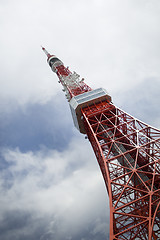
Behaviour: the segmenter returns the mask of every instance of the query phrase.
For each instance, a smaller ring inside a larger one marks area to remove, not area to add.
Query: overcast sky
[[[109,212],[107,192],[95,157],[88,141],[74,128],[69,107],[56,76],[47,65],[46,58],[40,47],[41,44],[51,53],[57,55],[72,71],[76,71],[93,88],[103,87],[110,93],[115,104],[137,118],[160,129],[160,113],[159,109],[160,99],[160,26],[160,0],[154,0],[63,0],[0,0],[0,46],[1,50],[0,59],[1,72],[0,83],[0,240],[36,240],[107,240],[109,235]]]

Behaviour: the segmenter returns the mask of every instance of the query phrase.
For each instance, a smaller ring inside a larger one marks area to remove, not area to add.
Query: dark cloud
[[[2,156],[7,163],[7,167],[1,171],[0,184],[1,203],[0,208],[1,215],[0,220],[0,238],[6,240],[15,239],[17,240],[22,239],[46,239],[50,240],[56,238],[56,240],[66,239],[75,239],[79,240],[83,239],[106,239],[108,231],[107,219],[108,217],[108,204],[106,200],[107,196],[104,186],[102,177],[93,154],[90,151],[88,144],[81,146],[84,140],[77,140],[75,139],[66,151],[60,152],[56,150],[42,149],[38,152],[31,152],[21,153],[18,149],[12,150],[6,149],[2,151]],[[88,160],[84,159],[87,153]]]
[[[54,99],[44,104],[29,104],[25,106],[25,109],[19,106],[11,111],[2,113],[0,119],[0,133],[1,131],[0,139],[0,143],[1,147],[8,146],[13,148],[18,147],[23,151],[34,150],[38,150],[42,144],[48,148],[61,150],[67,147],[70,140],[73,134],[72,131],[73,125],[68,104],[66,104],[60,101],[58,105],[59,106],[55,105]]]
[[[18,240],[24,239],[25,240],[32,239],[30,240],[40,239],[43,234],[46,230],[50,219],[47,219],[41,218],[36,215],[32,212],[25,211],[25,207],[24,205],[24,210],[22,211],[15,210],[7,212],[7,210],[3,216],[3,218],[0,222],[0,238],[4,240],[9,240],[13,239]]]
[[[107,219],[102,219],[98,218],[93,222],[88,223],[88,225],[82,229],[77,230],[75,234],[71,226],[67,229],[63,230],[63,219],[59,219],[55,216],[44,216],[42,217],[38,215],[38,213],[22,211],[17,211],[13,210],[15,211],[6,212],[3,218],[0,222],[1,223],[0,228],[0,238],[4,240],[10,240],[12,239],[19,240],[23,239],[26,240],[30,239],[33,240],[37,239],[42,240],[54,240],[52,239],[60,240],[64,239],[65,240],[74,240],[72,239],[81,240],[91,240],[89,239],[98,240],[109,240],[109,234],[106,233],[106,229],[104,232],[104,222]],[[98,227],[103,229],[95,230],[93,229],[98,229]]]
[[[159,128],[160,126],[159,122],[160,118],[159,104],[160,102],[160,93],[159,95],[160,89],[160,79],[150,78],[144,80],[139,84],[127,91],[121,91],[115,94],[115,99],[116,105],[117,105],[130,114],[148,124],[152,125],[157,128]],[[113,100],[114,102],[114,97]]]
[[[0,17],[1,46],[0,65],[1,63],[0,113],[0,239],[5,240],[37,239],[44,240],[59,240],[63,239],[70,240],[101,240],[109,238],[109,213],[108,200],[104,184],[97,162],[90,145],[74,128],[69,107],[62,94],[56,95],[61,89],[57,83],[57,79],[47,65],[45,57],[41,51],[40,45],[44,44],[48,50],[57,55],[65,64],[85,77],[88,84],[94,88],[103,87],[112,92],[113,101],[120,107],[136,117],[155,126],[159,126],[159,60],[160,52],[159,44],[160,40],[159,15],[160,4],[159,0],[152,2],[143,0],[119,1],[101,0],[87,1],[31,0],[25,1],[21,0],[11,1],[1,1],[2,10]]]

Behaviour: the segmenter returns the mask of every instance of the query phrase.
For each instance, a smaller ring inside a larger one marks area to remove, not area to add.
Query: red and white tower
[[[42,47],[47,56],[47,61],[51,68],[57,75],[63,87],[66,97],[69,102],[74,123],[76,127],[81,133],[86,134],[93,148],[103,176],[109,197],[110,211],[110,240],[156,240],[160,239],[160,130],[159,130],[144,123],[125,112],[113,104],[110,97],[105,89],[101,88],[93,90],[81,79],[79,75],[74,72],[73,73],[55,56],[50,54]]]

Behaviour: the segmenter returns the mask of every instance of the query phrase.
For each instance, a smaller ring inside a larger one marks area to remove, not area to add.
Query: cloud
[[[115,99],[113,97],[113,101],[115,100],[116,105],[117,105],[135,117],[146,123],[150,125],[152,125],[157,128],[160,128],[159,119],[160,121],[160,116],[159,107],[160,97],[159,93],[160,89],[160,83],[159,79],[153,78],[148,78],[143,81],[135,86],[134,88],[130,89],[130,91],[121,92],[117,92],[117,96],[116,94]]]
[[[72,134],[73,123],[68,105],[65,101],[58,101],[61,97],[65,98],[59,94],[46,103],[45,104],[37,103],[33,104],[29,104],[24,107],[18,106],[13,100],[12,105],[8,102],[0,108],[1,115],[0,116],[0,129],[1,133],[0,142],[1,146],[9,146],[14,148],[18,146],[22,151],[35,150],[39,149],[40,145],[44,145],[49,148],[53,148],[59,150],[67,147],[73,133]]]
[[[68,104],[61,92],[61,86],[57,82],[57,77],[49,68],[46,62],[46,57],[40,49],[41,44],[58,57],[74,71],[81,75],[92,88],[103,87],[111,94],[114,102],[123,109],[144,121],[159,128],[159,86],[160,72],[159,68],[160,54],[159,46],[160,38],[159,19],[160,1],[156,0],[151,2],[144,0],[121,0],[87,0],[75,1],[53,0],[30,0],[26,1],[20,0],[13,1],[7,0],[0,3],[1,7],[0,22],[1,44],[0,62],[1,66],[0,91],[0,167],[1,171],[0,184],[1,201],[0,208],[1,216],[0,237],[4,240],[17,239],[39,239],[43,240],[52,239],[102,240],[108,238],[108,206],[105,187],[94,155],[88,142],[74,129]]]
[[[158,65],[160,56],[159,47],[160,34],[159,27],[159,10],[160,6],[159,1],[155,0],[153,4],[146,1],[124,1],[120,2],[116,1],[102,1],[98,4],[97,1],[49,1],[18,1],[8,2],[2,5],[1,26],[2,35],[1,44],[1,53],[0,60],[3,71],[1,73],[1,88],[0,92],[1,98],[15,98],[19,104],[23,105],[27,103],[48,102],[60,89],[56,77],[51,71],[47,65],[45,57],[41,51],[40,45],[43,44],[52,52],[64,61],[65,65],[69,65],[71,69],[80,73],[93,88],[102,86],[111,92],[128,90],[146,78],[159,78],[160,74]]]
[[[28,222],[32,221],[36,218],[46,221],[47,217],[50,221],[47,226],[43,224],[43,233],[41,233],[41,237],[46,234],[48,237],[48,233],[53,232],[52,237],[57,235],[57,239],[65,239],[66,234],[70,234],[71,237],[81,233],[86,226],[94,225],[95,230],[91,232],[94,240],[94,234],[101,233],[104,237],[107,233],[107,224],[103,224],[108,215],[107,208],[106,193],[101,174],[97,165],[96,161],[87,141],[84,145],[84,139],[74,139],[67,150],[60,152],[56,150],[42,149],[36,152],[31,152],[22,153],[18,148],[13,150],[3,148],[2,155],[8,166],[0,172],[2,172],[0,181],[1,203],[0,209],[1,215],[1,220],[3,232],[7,233],[8,229],[5,230],[4,224],[8,221],[8,227],[13,223],[12,219],[17,219],[17,224],[23,216],[25,220],[13,230],[17,235],[17,240],[20,233],[21,224],[24,232],[24,226],[29,228]],[[33,231],[28,231],[27,236],[32,236]],[[34,226],[38,228],[38,224]],[[107,211],[104,213],[104,208]]]

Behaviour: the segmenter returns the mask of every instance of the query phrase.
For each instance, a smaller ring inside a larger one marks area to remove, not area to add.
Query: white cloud
[[[42,43],[52,52],[56,54],[64,61],[65,65],[69,65],[71,69],[76,71],[81,74],[92,87],[97,87],[102,86],[106,88],[113,94],[118,91],[123,91],[137,85],[146,78],[151,77],[160,78],[159,64],[160,56],[159,43],[160,37],[159,22],[160,18],[159,14],[160,2],[155,0],[151,3],[147,1],[108,1],[51,1],[17,1],[12,2],[10,1],[2,4],[1,24],[1,34],[3,31],[1,42],[1,55],[0,60],[2,68],[1,75],[1,97],[6,98],[15,98],[19,103],[23,104],[29,102],[45,102],[51,99],[54,94],[60,91],[60,87],[57,83],[57,78],[51,71],[47,65],[45,57],[41,51],[40,46]]]
[[[115,100],[123,106],[128,104],[131,114],[136,107],[126,101],[131,90],[141,88],[143,83],[148,78],[159,81],[160,77],[160,72],[159,68],[160,56],[159,44],[160,40],[159,16],[160,4],[159,0],[148,1],[144,0],[97,0],[83,0],[79,1],[67,0],[44,0],[17,0],[13,1],[1,1],[0,19],[1,49],[0,62],[1,66],[0,91],[0,113],[13,112],[20,104],[24,112],[27,106],[37,103],[43,105],[53,99],[57,109],[63,107],[58,101],[65,101],[58,94],[61,90],[61,86],[57,82],[57,76],[52,73],[40,48],[42,43],[51,53],[55,54],[67,65],[85,78],[87,83],[93,88],[102,87],[106,88]],[[67,232],[66,239],[72,238],[67,229],[71,228],[73,233],[93,222],[91,233],[104,232],[105,226],[103,221],[106,204],[106,194],[104,184],[94,156],[88,144],[79,137],[73,139],[68,148],[62,152],[42,148],[36,152],[29,151],[24,153],[17,149],[6,149],[3,153],[9,167],[1,172],[0,185],[1,197],[0,211],[6,215],[7,211],[24,211],[32,212],[32,220],[38,218],[48,218],[50,222],[46,228],[46,232],[41,236],[41,240],[51,237],[54,233],[63,229],[63,236]],[[158,126],[160,118],[156,116],[154,122]],[[150,98],[150,105],[155,104],[154,100]],[[35,225],[29,228],[34,232]],[[87,236],[81,236],[81,239],[88,239]],[[10,236],[17,236],[12,231]],[[61,119],[62,125],[64,120],[62,115]],[[28,228],[22,230],[27,232]],[[58,230],[55,228],[59,225]]]
[[[73,139],[68,149],[63,152],[59,152],[55,150],[49,150],[44,148],[39,151],[34,153],[32,152],[23,153],[18,149],[11,150],[7,149],[3,150],[3,156],[9,165],[7,169],[3,171],[0,179],[1,185],[1,205],[0,209],[2,216],[8,211],[23,211],[32,212],[34,218],[35,212],[39,217],[46,216],[56,218],[60,223],[59,230],[63,236],[70,230],[71,234],[75,234],[89,224],[96,224],[96,222],[91,222],[98,218],[101,220],[110,213],[107,209],[107,196],[102,177],[94,156],[86,140],[82,139]],[[103,223],[99,223],[101,226],[98,231],[104,233]],[[52,223],[49,224],[49,229],[55,231],[52,228]],[[7,183],[11,185],[7,189]],[[105,224],[106,229],[107,231],[107,224]],[[72,225],[72,231],[70,228]]]

